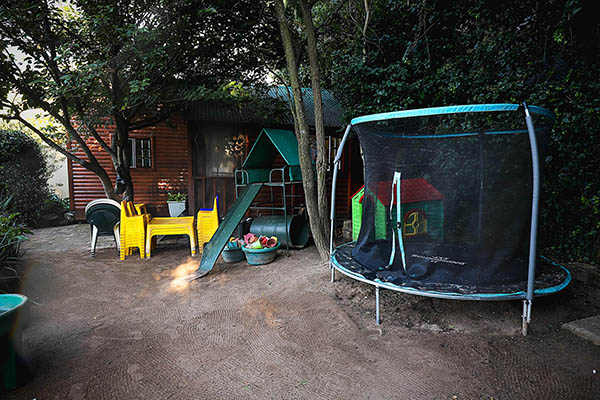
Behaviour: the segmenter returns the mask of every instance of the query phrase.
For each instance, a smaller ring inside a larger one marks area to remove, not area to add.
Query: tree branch
[[[288,84],[282,76],[268,66],[265,67],[279,80],[283,87],[285,87],[288,95],[288,99],[287,103],[289,107],[294,121],[296,121],[297,117],[297,115],[295,111],[293,95],[292,94],[290,88]]]
[[[145,119],[140,121],[131,122],[130,128],[130,132],[132,130],[139,130],[144,128],[153,126],[167,119],[171,113],[169,113],[171,112],[163,114],[159,114],[152,118]]]
[[[88,130],[96,140],[103,149],[110,155],[113,162],[116,161],[116,153],[113,151],[99,134],[94,126],[86,122],[83,122]],[[81,105],[79,101],[75,101],[75,107],[77,111],[80,115],[84,114],[83,106]]]
[[[362,47],[363,54],[363,58],[366,59],[367,53],[367,40],[366,35],[368,27],[368,25],[370,17],[370,12],[369,7],[368,0],[364,0],[365,14],[365,18],[363,27],[362,31],[363,41],[363,49]]]
[[[8,116],[6,115],[0,115],[0,119],[1,118],[8,121],[13,120],[17,120],[37,135],[39,136],[42,141],[52,148],[65,156],[70,160],[79,164],[86,168],[90,167],[89,163],[82,159],[81,159],[57,144],[37,128],[31,124],[19,115]]]

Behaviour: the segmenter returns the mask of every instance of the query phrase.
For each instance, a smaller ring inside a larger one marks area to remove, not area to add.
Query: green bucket
[[[231,263],[235,263],[244,260],[244,254],[241,249],[242,248],[233,249],[225,248],[222,253],[222,257],[224,262]]]
[[[17,325],[19,325],[19,313],[27,301],[27,297],[22,295],[14,294],[0,294],[0,385],[2,385],[8,390],[13,390],[24,383],[25,379],[28,379],[27,371],[22,371],[24,368],[19,368],[18,361],[19,356],[18,349],[14,346],[21,343],[21,332]]]
[[[8,334],[13,326],[17,312],[27,301],[27,297],[22,295],[16,294],[0,294],[0,336]]]
[[[270,263],[274,261],[277,255],[277,249],[282,245],[279,243],[274,247],[270,248],[254,249],[242,247],[242,249],[246,256],[247,262],[251,265],[262,265]]]

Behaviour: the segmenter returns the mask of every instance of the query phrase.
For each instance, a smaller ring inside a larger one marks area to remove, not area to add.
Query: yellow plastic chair
[[[140,258],[145,258],[145,246],[146,226],[152,217],[148,214],[138,214],[135,205],[131,202],[127,202],[123,201],[121,204],[120,227],[120,260],[124,260],[127,255],[131,255],[133,248],[138,248],[140,253]]]
[[[147,225],[146,238],[146,255],[149,259],[151,256],[152,242],[153,237],[159,235],[179,235],[183,234],[188,235],[190,243],[191,256],[196,256],[196,238],[194,220],[194,216],[188,217],[153,217]]]
[[[200,250],[201,254],[205,243],[209,242],[212,237],[216,231],[218,227],[219,223],[218,214],[218,196],[215,196],[212,209],[200,209],[197,214],[197,228],[198,242]]]

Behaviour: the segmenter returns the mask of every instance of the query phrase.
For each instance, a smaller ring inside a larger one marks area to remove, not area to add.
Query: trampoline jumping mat
[[[471,253],[465,252],[459,262],[444,258],[429,256],[425,253],[408,255],[409,259],[413,256],[413,262],[407,273],[395,263],[388,269],[372,270],[360,264],[351,254],[357,242],[351,242],[340,246],[335,250],[332,256],[332,261],[336,269],[350,277],[393,290],[437,297],[450,297],[463,298],[467,300],[495,300],[525,298],[527,283],[526,275],[519,281],[484,284],[480,283],[476,285],[467,283],[441,282],[443,275],[434,273],[419,273],[423,271],[443,271],[445,267],[460,267],[460,262],[468,262]],[[536,265],[535,288],[534,296],[539,296],[551,294],[560,291],[568,285],[571,279],[571,274],[566,268],[541,256]]]

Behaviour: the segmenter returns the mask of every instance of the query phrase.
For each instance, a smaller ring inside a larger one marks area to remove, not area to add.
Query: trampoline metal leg
[[[380,325],[381,321],[380,312],[380,289],[377,285],[375,290],[376,298],[376,325]]]
[[[533,301],[525,299],[527,300],[523,300],[523,304],[522,325],[522,334],[527,337],[528,325],[531,320],[531,312],[532,302]]]
[[[330,264],[331,276],[331,281],[332,283],[335,282],[335,268],[331,265]]]

